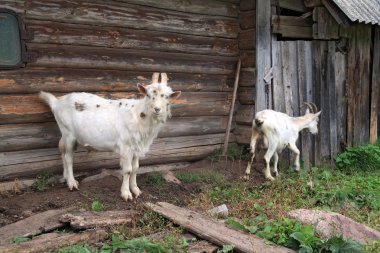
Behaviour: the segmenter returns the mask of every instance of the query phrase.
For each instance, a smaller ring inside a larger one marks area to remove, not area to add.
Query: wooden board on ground
[[[67,208],[65,209],[49,210],[32,216],[9,225],[4,226],[0,228],[0,245],[6,244],[12,239],[16,237],[25,237],[33,235],[33,236],[38,235],[45,232],[51,231],[65,225],[59,221],[59,217],[64,214],[74,209],[72,208]],[[1,253],[5,251],[0,250]]]
[[[233,245],[236,252],[262,252],[271,253],[294,252],[293,250],[282,247],[283,246],[268,245],[261,239],[253,235],[237,231],[228,227],[224,224],[193,211],[164,202],[159,202],[155,204],[151,203],[146,203],[147,207],[169,219],[175,223],[183,227],[187,230],[197,235],[202,238],[220,246],[227,245]]]
[[[113,211],[93,212],[87,211],[83,212],[71,213],[64,214],[59,220],[64,223],[70,223],[70,227],[77,229],[85,229],[111,226],[119,224],[131,223],[133,216],[137,214],[137,212],[132,210],[124,210],[120,211]]]
[[[34,239],[26,242],[1,246],[0,247],[0,252],[5,253],[13,253],[17,252],[28,253],[32,253],[49,252],[52,250],[64,247],[82,242],[88,244],[97,242],[103,240],[107,235],[106,231],[102,230],[94,230],[81,233],[68,233],[62,235],[58,233],[53,233],[45,234]]]

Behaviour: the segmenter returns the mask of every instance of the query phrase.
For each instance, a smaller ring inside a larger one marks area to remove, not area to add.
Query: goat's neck
[[[313,118],[309,117],[311,116],[307,114],[306,115],[298,117],[293,117],[293,121],[294,121],[298,131],[299,132],[306,128],[308,128],[309,125],[313,119]]]

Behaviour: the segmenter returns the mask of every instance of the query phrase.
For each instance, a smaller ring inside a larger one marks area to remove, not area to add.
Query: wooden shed
[[[295,116],[303,114],[303,101],[314,101],[322,111],[320,134],[314,138],[302,133],[300,144],[305,164],[316,163],[325,158],[330,159],[345,146],[374,141],[379,133],[379,100],[380,38],[378,5],[358,17],[349,15],[353,1],[333,0],[310,1],[296,0],[186,0],[114,0],[110,1],[96,0],[0,0],[0,19],[8,14],[17,17],[19,22],[20,60],[8,67],[9,61],[2,61],[1,54],[9,56],[12,48],[0,43],[0,181],[33,176],[44,171],[61,172],[62,164],[57,146],[60,134],[49,108],[38,99],[37,94],[41,89],[59,95],[77,91],[92,92],[110,98],[130,97],[136,95],[136,84],[149,84],[153,72],[168,72],[171,87],[184,93],[173,107],[173,117],[160,133],[149,154],[140,163],[144,165],[169,164],[173,167],[205,157],[223,143],[231,104],[235,70],[239,56],[243,62],[230,141],[247,144],[250,138],[250,126],[255,111],[270,107]],[[74,164],[75,172],[95,169],[119,167],[118,156],[104,152],[88,152],[80,148],[75,155]],[[0,25],[0,36],[13,34]],[[369,7],[379,1],[367,0]],[[375,20],[369,19],[372,10]]]

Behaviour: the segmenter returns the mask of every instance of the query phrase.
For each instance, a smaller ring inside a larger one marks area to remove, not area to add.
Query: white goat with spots
[[[317,112],[317,107],[312,103],[305,103],[308,107],[304,116],[298,117],[291,117],[283,113],[271,110],[264,110],[256,113],[252,126],[252,132],[250,145],[251,151],[251,157],[246,169],[244,178],[248,180],[255,153],[255,149],[258,138],[263,136],[264,145],[267,149],[264,159],[266,164],[264,171],[265,178],[269,180],[274,180],[271,174],[269,162],[273,155],[274,168],[273,169],[274,176],[278,176],[278,170],[277,166],[278,162],[278,154],[287,147],[296,154],[294,170],[299,171],[300,167],[299,160],[300,152],[296,145],[296,143],[300,130],[306,129],[313,134],[318,133],[318,118],[321,112],[322,111]]]
[[[139,167],[139,158],[146,154],[162,126],[170,115],[170,99],[179,98],[181,91],[174,92],[167,84],[167,73],[161,73],[161,83],[158,82],[160,74],[155,72],[152,77],[152,84],[145,87],[141,85],[137,86],[139,92],[145,95],[142,99],[128,99],[110,100],[88,93],[74,93],[68,94],[58,99],[52,94],[40,91],[40,96],[50,107],[58,124],[62,137],[59,142],[59,149],[62,155],[63,165],[63,176],[70,190],[74,188],[78,189],[78,184],[73,175],[73,152],[77,143],[101,151],[113,151],[120,155],[120,163],[123,176],[121,191],[121,197],[126,201],[133,199],[132,192],[136,198],[142,193],[136,183],[136,174]]]

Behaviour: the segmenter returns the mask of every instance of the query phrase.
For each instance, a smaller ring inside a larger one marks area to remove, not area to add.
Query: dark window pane
[[[21,62],[22,58],[21,53],[21,44],[19,30],[18,19],[10,13],[0,13],[0,66],[7,66],[11,67],[17,65]]]

